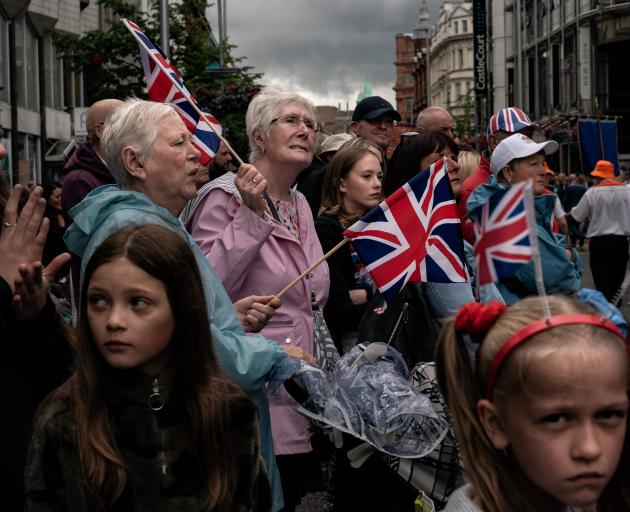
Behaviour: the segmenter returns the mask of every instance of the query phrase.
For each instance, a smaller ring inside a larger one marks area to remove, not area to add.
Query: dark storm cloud
[[[246,63],[265,75],[265,82],[284,83],[320,98],[331,98],[340,101],[354,99],[363,82],[367,77],[375,92],[386,91],[392,99],[395,78],[395,34],[411,32],[416,25],[420,0],[265,0],[227,0],[228,34],[231,42],[239,47],[233,53],[247,57]],[[428,1],[433,20],[437,17],[440,1]],[[215,7],[211,12],[211,23],[217,33]]]

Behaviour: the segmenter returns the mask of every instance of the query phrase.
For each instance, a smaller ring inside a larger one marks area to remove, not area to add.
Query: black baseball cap
[[[381,97],[377,96],[371,96],[363,99],[356,105],[352,117],[352,121],[358,121],[362,119],[370,120],[375,119],[385,114],[390,114],[393,119],[397,121],[401,121],[401,116],[393,107],[390,103]]]

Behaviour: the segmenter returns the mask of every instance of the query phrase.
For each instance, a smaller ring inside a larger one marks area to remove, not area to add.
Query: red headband
[[[611,322],[605,318],[589,314],[562,314],[539,320],[521,329],[512,335],[502,346],[495,356],[487,376],[485,388],[485,398],[490,399],[499,369],[504,361],[513,350],[526,340],[539,333],[558,326],[579,324],[586,325],[592,325],[607,329],[619,337],[625,345],[626,339],[622,332]],[[480,343],[484,336],[500,316],[507,308],[499,303],[491,303],[486,306],[475,303],[469,303],[462,307],[456,315],[455,329],[457,332],[469,334],[474,341]],[[485,328],[485,333],[481,332]]]
[[[542,319],[531,324],[518,331],[507,340],[495,356],[486,380],[485,393],[486,398],[490,399],[495,381],[500,367],[503,362],[512,351],[524,341],[539,333],[552,328],[564,325],[581,324],[588,324],[607,329],[619,337],[625,345],[625,337],[617,327],[613,323],[602,317],[588,314],[565,314],[563,315],[557,315],[550,318]]]

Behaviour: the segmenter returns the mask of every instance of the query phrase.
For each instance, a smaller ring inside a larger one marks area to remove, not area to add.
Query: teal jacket
[[[142,192],[122,191],[118,186],[106,185],[93,190],[86,198],[69,212],[74,222],[67,230],[64,237],[65,243],[71,252],[81,258],[81,283],[86,265],[99,244],[111,234],[131,224],[159,224],[180,233],[191,248],[202,276],[215,352],[225,373],[251,397],[258,407],[259,417],[261,454],[265,462],[274,498],[274,510],[282,509],[283,503],[281,485],[274,454],[268,403],[264,387],[275,365],[286,358],[286,354],[276,343],[259,336],[246,335],[236,315],[230,299],[202,252],[179,220],[168,210],[158,205]]]
[[[573,294],[580,288],[583,266],[577,251],[573,248],[573,262],[569,261],[565,251],[564,236],[553,233],[551,223],[556,197],[555,195],[542,195],[534,198],[536,225],[536,230],[543,272],[543,277],[546,293]],[[533,261],[519,267],[513,275],[498,282],[497,287],[505,301],[509,306],[524,297],[537,294],[535,271]],[[470,218],[476,221],[480,218],[482,205],[495,193],[508,187],[491,179],[490,183],[481,185],[475,189],[469,198],[466,205]]]

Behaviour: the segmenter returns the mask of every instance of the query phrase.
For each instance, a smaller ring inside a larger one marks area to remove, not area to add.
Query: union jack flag
[[[407,282],[429,281],[438,282],[465,282],[466,278],[463,261],[463,244],[459,222],[459,215],[446,171],[446,159],[442,159],[417,175],[344,232],[344,236],[351,239],[354,247],[386,301],[392,301]]]
[[[180,116],[193,136],[193,142],[196,148],[201,152],[200,163],[205,164],[213,159],[221,141],[216,133],[221,133],[221,124],[210,114],[204,115],[214,128],[214,132],[209,125],[199,114],[192,104],[197,102],[194,97],[185,86],[179,72],[164,55],[158,46],[153,43],[136,24],[126,19],[122,19],[124,24],[136,39],[139,45],[141,59],[148,91],[149,99],[153,101],[171,104]]]
[[[520,265],[526,263],[532,259],[537,241],[534,231],[532,183],[528,181],[513,185],[507,189],[496,193],[490,197],[488,201],[476,209],[477,213],[470,212],[480,220],[475,222],[476,242],[474,248],[474,255],[477,272],[477,282],[479,286],[495,282],[514,273]]]

